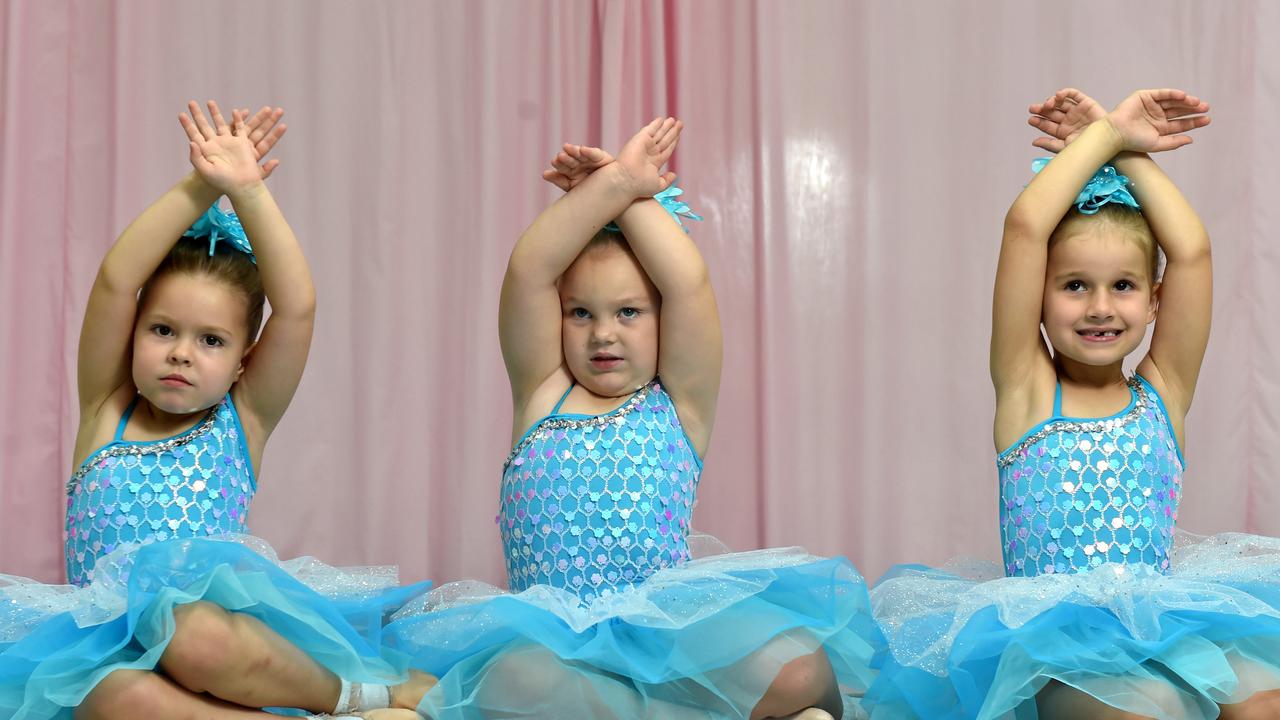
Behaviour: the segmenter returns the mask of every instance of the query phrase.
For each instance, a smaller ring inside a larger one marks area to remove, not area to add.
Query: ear
[[[1161,283],[1157,282],[1152,286],[1149,303],[1147,325],[1155,321],[1158,313],[1159,304],[1162,287]]]
[[[250,359],[251,355],[256,348],[257,342],[255,341],[248,346],[242,355],[239,366],[237,368],[233,382],[239,380],[243,374],[247,363]]]

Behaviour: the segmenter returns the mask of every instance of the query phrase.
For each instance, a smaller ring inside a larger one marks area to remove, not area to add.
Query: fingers
[[[1040,137],[1032,141],[1033,146],[1040,148],[1054,154],[1061,152],[1065,147],[1065,142],[1056,138],[1044,137]]]
[[[288,126],[282,123],[277,125],[263,138],[254,144],[255,150],[259,158],[265,156],[275,145],[285,133]]]
[[[207,103],[216,133],[219,135],[226,135],[231,134],[231,130],[221,113],[217,104],[214,100],[209,100]]]
[[[660,154],[668,151],[674,146],[678,139],[683,127],[682,123],[671,118],[667,118],[663,126],[662,136],[655,137],[655,142],[656,148]]]
[[[611,157],[602,149],[597,147],[580,146],[580,153],[582,158],[587,161],[594,163],[599,163],[605,161]]]
[[[271,159],[261,167],[262,177],[264,179],[268,178],[280,164],[280,159]]]
[[[203,111],[195,101],[189,101],[188,108],[189,114],[200,134],[205,141],[210,140],[218,134],[205,116]]]
[[[179,117],[179,121],[187,136],[194,146],[196,141],[204,139],[192,118],[185,113],[180,113]]]

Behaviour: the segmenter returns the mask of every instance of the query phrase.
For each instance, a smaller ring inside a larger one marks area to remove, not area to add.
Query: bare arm
[[[561,335],[562,312],[556,282],[596,233],[625,210],[638,197],[655,194],[665,188],[671,179],[658,171],[670,156],[679,135],[679,124],[669,117],[651,122],[628,142],[630,164],[606,163],[540,214],[515,244],[504,278],[499,306],[499,329],[501,346],[510,381],[517,419],[535,391],[563,366]]]
[[[79,404],[82,423],[95,415],[108,396],[123,385],[131,382],[131,349],[138,293],[142,286],[167,255],[175,242],[216,199],[220,193],[201,180],[197,174],[191,172],[151,205],[124,230],[102,261],[90,293],[79,339],[77,372]]]
[[[1049,357],[1040,332],[1040,323],[1050,235],[1074,202],[1080,190],[1097,169],[1123,148],[1122,138],[1106,120],[1091,124],[1080,137],[1036,175],[1014,202],[1006,216],[994,292],[990,368],[992,380],[996,388],[998,407],[1004,394],[1021,392],[1035,370],[1047,367]]]
[[[264,443],[293,397],[305,366],[314,322],[315,294],[307,262],[291,230],[266,187],[250,140],[246,135],[240,110],[233,113],[233,126],[228,126],[212,102],[212,126],[192,103],[193,117],[183,116],[182,123],[190,141],[192,164],[205,182],[228,196],[253,246],[266,297],[273,311],[247,360],[245,372],[232,390],[255,443]]]
[[[1148,354],[1138,370],[1160,384],[1171,413],[1183,417],[1190,407],[1209,336],[1212,310],[1212,263],[1209,237],[1199,217],[1176,186],[1148,155],[1125,152],[1115,159],[1117,170],[1131,179],[1133,192],[1151,229],[1166,258],[1166,265],[1159,289],[1159,312]]]
[[[617,220],[637,258],[662,296],[659,349],[659,376],[681,411],[681,420],[701,453],[705,448],[713,425],[722,365],[722,335],[716,302],[705,262],[690,237],[661,206],[657,200],[643,199],[633,203]]]

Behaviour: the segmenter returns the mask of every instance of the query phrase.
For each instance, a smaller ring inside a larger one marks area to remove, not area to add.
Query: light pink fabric
[[[432,2],[88,2],[13,0],[0,10],[0,572],[60,579],[63,495],[75,426],[74,361],[79,322],[99,258],[129,220],[188,169],[185,141],[175,119],[188,98],[286,106],[290,126],[271,185],[313,264],[320,302],[313,356],[296,401],[269,445],[251,525],[285,554],[311,553],[336,563],[398,563],[407,579],[503,578],[493,518],[510,408],[496,334],[496,302],[506,257],[518,233],[556,194],[538,175],[562,140],[617,145],[648,117],[669,111],[688,124],[674,164],[703,222],[691,227],[711,267],[724,319],[727,354],[720,411],[695,520],[736,548],[789,544],[848,555],[873,579],[891,563],[997,553],[996,494],[986,362],[991,288],[1003,212],[1028,178],[1034,132],[1024,124],[1026,104],[1071,83],[1112,104],[1137,85],[1182,85],[1214,103],[1214,125],[1196,134],[1196,145],[1160,159],[1202,214],[1214,238],[1218,287],[1213,337],[1188,429],[1189,470],[1181,525],[1192,531],[1244,530],[1280,534],[1280,282],[1274,118],[1280,115],[1280,7],[1267,3],[1136,2],[1093,8],[1020,2],[678,2],[453,0]]]

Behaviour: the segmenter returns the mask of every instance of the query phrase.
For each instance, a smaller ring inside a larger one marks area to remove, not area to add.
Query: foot
[[[390,687],[390,704],[392,709],[409,710],[416,710],[423,697],[437,684],[438,680],[435,676],[415,670],[410,670],[408,679],[403,683]],[[406,716],[388,716],[383,720],[393,720],[397,717],[408,717]],[[414,717],[418,717],[415,712]]]

